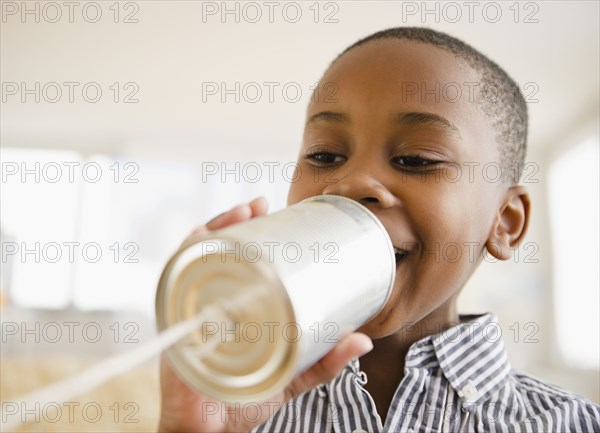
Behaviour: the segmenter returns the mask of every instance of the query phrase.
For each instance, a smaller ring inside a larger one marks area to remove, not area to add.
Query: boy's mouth
[[[407,251],[394,246],[394,250],[395,254],[396,265],[398,265],[407,257],[408,253]]]

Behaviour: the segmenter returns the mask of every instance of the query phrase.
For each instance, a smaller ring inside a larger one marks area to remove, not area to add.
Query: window
[[[228,162],[194,164],[190,162],[131,161],[100,155],[85,157],[75,152],[2,148],[0,158],[2,164],[1,205],[2,251],[2,287],[8,294],[10,301],[22,307],[45,308],[62,308],[71,306],[86,310],[112,310],[117,309],[141,311],[153,318],[155,291],[160,274],[167,260],[192,228],[235,204],[263,194],[269,198],[272,211],[283,206],[289,182],[284,181],[288,171],[276,171],[273,178],[266,170],[270,164]]]
[[[593,136],[575,146],[555,161],[551,167],[549,178],[549,192],[551,225],[553,240],[553,258],[554,300],[559,349],[570,366],[581,368],[596,368],[600,365],[599,352],[600,331],[599,308],[600,303],[598,265],[600,261],[599,252],[599,145],[597,136]]]

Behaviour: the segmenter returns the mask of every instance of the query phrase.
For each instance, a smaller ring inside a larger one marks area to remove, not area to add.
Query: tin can
[[[175,372],[191,387],[201,393],[223,402],[240,403],[262,401],[282,391],[296,375],[319,360],[344,336],[352,332],[371,319],[382,309],[390,294],[395,278],[396,263],[392,243],[384,227],[375,215],[356,201],[341,196],[323,195],[310,198],[270,215],[258,217],[214,232],[183,245],[167,263],[159,282],[156,298],[156,317],[159,331],[190,318],[207,306],[220,307],[225,316],[213,316],[194,332],[169,348],[167,354]],[[211,339],[213,347],[208,351],[202,350]]]

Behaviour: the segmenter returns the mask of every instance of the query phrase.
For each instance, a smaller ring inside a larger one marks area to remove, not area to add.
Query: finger
[[[258,197],[249,203],[236,206],[228,211],[222,213],[213,219],[205,225],[195,228],[185,240],[184,244],[190,240],[205,235],[210,231],[219,229],[238,222],[241,222],[250,218],[266,214],[268,210],[268,203],[265,197]]]
[[[209,230],[216,230],[227,226],[236,223],[241,222],[248,219],[252,217],[252,210],[248,204],[242,204],[237,206],[236,206],[230,210],[219,215],[206,224],[206,228]]]
[[[244,221],[252,216],[252,211],[249,205],[243,204],[244,205],[239,205],[227,211],[222,213],[204,225],[196,227],[187,237],[183,242],[182,246],[192,242],[197,238],[206,235],[212,230],[223,228],[234,223]]]
[[[190,233],[186,239],[187,240],[195,237],[202,236],[208,233],[209,231],[205,224],[197,227]]]
[[[295,379],[288,388],[289,393],[286,397],[291,398],[317,386],[322,383],[327,382],[336,377],[352,358],[361,356],[372,350],[373,346],[371,339],[364,334],[358,333],[353,333],[345,338],[316,364]]]
[[[261,196],[253,200],[249,203],[249,205],[252,211],[252,217],[260,216],[266,214],[268,210],[268,202],[265,197]]]
[[[261,196],[253,200],[247,204],[243,204],[236,206],[230,210],[221,214],[213,219],[205,226],[207,230],[214,230],[225,227],[232,224],[244,221],[250,218],[266,214],[268,209],[268,204],[267,199]]]

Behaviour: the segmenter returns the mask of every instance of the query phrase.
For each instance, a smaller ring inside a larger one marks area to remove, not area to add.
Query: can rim
[[[237,403],[247,403],[269,398],[282,391],[293,378],[296,373],[295,368],[277,367],[268,377],[273,377],[274,384],[262,390],[250,391],[246,394],[236,393],[226,389],[219,391],[218,387],[205,380],[196,381],[191,379],[190,366],[182,361],[175,346],[171,346],[165,351],[169,361],[182,380],[191,387],[201,393],[224,402]],[[157,290],[155,307],[157,327],[159,332],[176,323],[168,324],[166,302],[174,284],[173,271],[179,264],[183,270],[190,263],[178,263],[186,252],[198,247],[202,242],[213,241],[236,242],[234,238],[220,235],[216,237],[214,232],[202,236],[185,243],[174,254],[168,262],[161,275]],[[257,271],[264,280],[268,282],[267,287],[271,288],[276,296],[280,296],[285,310],[284,314],[291,323],[297,320],[294,307],[282,281],[271,265],[262,258],[254,262],[243,261]],[[292,342],[283,342],[283,354],[282,359],[286,360],[287,365],[296,365],[299,355],[299,348]],[[265,383],[264,380],[257,383]]]

